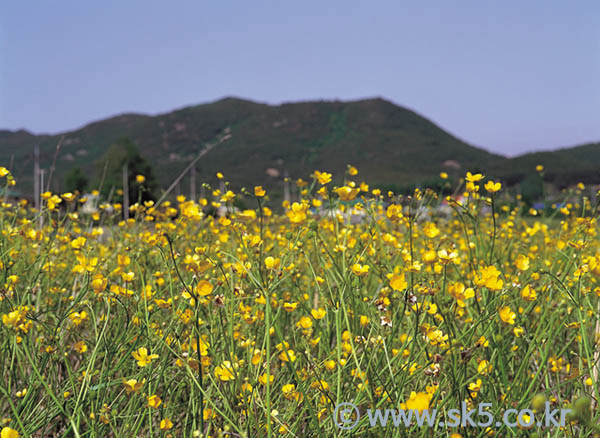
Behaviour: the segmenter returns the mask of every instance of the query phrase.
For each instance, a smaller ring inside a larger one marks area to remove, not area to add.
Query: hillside
[[[498,162],[493,171],[510,183],[518,182],[528,175],[537,164],[543,164],[545,168],[545,179],[552,182],[559,187],[570,186],[578,182],[593,183],[600,183],[600,143],[591,143],[583,145],[549,151],[524,154],[505,161]]]
[[[596,144],[552,152],[535,153],[509,159],[465,143],[414,112],[379,98],[348,102],[330,101],[291,103],[274,106],[233,98],[226,98],[215,102],[188,107],[156,116],[125,114],[90,124],[80,129],[59,135],[33,135],[25,131],[0,131],[0,164],[13,163],[13,170],[22,191],[30,190],[33,164],[33,145],[40,145],[42,168],[49,168],[53,160],[58,142],[63,138],[56,164],[55,190],[60,190],[62,179],[70,167],[79,166],[90,175],[96,175],[99,161],[108,147],[120,137],[127,136],[137,144],[144,157],[154,166],[160,184],[165,188],[204,146],[228,131],[232,137],[211,151],[198,165],[198,180],[214,183],[216,171],[222,171],[235,186],[258,184],[280,187],[280,179],[267,176],[266,169],[277,169],[281,175],[288,173],[291,178],[306,177],[315,169],[326,170],[340,176],[349,162],[360,168],[360,178],[375,184],[391,184],[400,186],[433,178],[443,170],[461,173],[467,170],[482,170],[514,182],[528,174],[537,163],[545,164],[549,174],[561,183],[581,174],[589,181],[599,177],[594,171],[600,164],[600,145]],[[451,160],[455,167],[445,167],[443,163]]]

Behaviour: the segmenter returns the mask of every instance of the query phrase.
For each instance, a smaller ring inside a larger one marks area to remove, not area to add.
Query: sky
[[[74,129],[96,120],[124,112],[158,114],[188,105],[213,101],[225,96],[235,96],[272,104],[319,99],[351,100],[379,96],[418,112],[458,137],[474,145],[506,155],[600,140],[600,2],[594,0],[571,2],[550,0],[530,1],[432,0],[427,2],[330,0],[255,1],[79,1],[26,2],[0,0],[0,129],[26,129],[35,133],[56,133]]]

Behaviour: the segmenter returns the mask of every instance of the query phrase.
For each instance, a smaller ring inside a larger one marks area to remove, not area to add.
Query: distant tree
[[[542,177],[537,173],[533,173],[524,179],[520,184],[522,199],[527,206],[531,206],[534,202],[543,200],[544,196],[544,192],[543,181]]]
[[[141,156],[137,147],[133,141],[126,137],[123,137],[109,147],[106,153],[98,162],[98,173],[101,177],[104,173],[104,180],[102,184],[101,195],[106,198],[114,187],[114,191],[112,201],[122,201],[123,196],[117,192],[123,189],[123,166],[127,164],[128,174],[129,199],[131,203],[136,203],[139,198],[142,202],[156,199],[155,193],[157,189],[157,184],[153,173],[152,166]],[[143,175],[145,179],[143,182],[137,182],[136,175]]]
[[[77,191],[81,193],[85,192],[88,185],[89,181],[87,177],[80,167],[74,167],[69,171],[65,177],[65,181],[66,191],[73,192]]]

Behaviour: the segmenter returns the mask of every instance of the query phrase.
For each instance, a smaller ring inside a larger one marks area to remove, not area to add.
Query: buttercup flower
[[[146,347],[141,347],[136,351],[132,352],[132,355],[137,362],[139,367],[144,367],[151,364],[152,360],[158,359],[160,357],[156,354],[148,354],[148,351]]]

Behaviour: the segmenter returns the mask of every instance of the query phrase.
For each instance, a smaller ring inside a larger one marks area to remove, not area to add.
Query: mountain
[[[347,102],[335,101],[318,101],[270,105],[234,98],[225,98],[212,103],[191,106],[156,116],[125,114],[89,124],[77,130],[57,135],[34,135],[25,131],[0,131],[0,163],[7,165],[12,162],[13,171],[21,189],[26,192],[32,186],[33,146],[39,144],[41,168],[49,168],[54,160],[57,144],[62,140],[57,158],[53,189],[59,192],[65,173],[76,165],[91,175],[98,174],[99,162],[109,146],[123,136],[127,136],[137,144],[142,155],[154,166],[160,184],[166,188],[205,145],[215,142],[227,133],[229,138],[210,151],[198,164],[197,180],[214,184],[216,171],[221,171],[235,187],[262,184],[279,191],[281,178],[273,178],[274,169],[281,175],[307,178],[313,170],[327,170],[340,178],[349,163],[359,167],[359,177],[373,185],[403,186],[436,178],[440,171],[463,175],[465,171],[484,171],[515,183],[528,175],[537,164],[545,165],[549,174],[562,184],[582,175],[589,181],[597,181],[598,175],[594,171],[600,164],[600,143],[556,151],[530,154],[510,159],[470,145],[446,132],[430,121],[412,111],[380,98]]]

